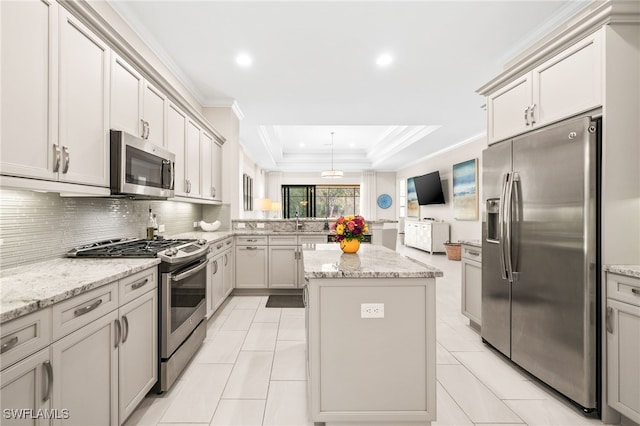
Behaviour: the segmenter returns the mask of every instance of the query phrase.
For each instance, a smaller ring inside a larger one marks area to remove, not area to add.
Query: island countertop
[[[434,278],[443,276],[443,272],[436,268],[411,259],[401,255],[396,252],[379,245],[361,244],[359,251],[355,253],[342,253],[338,244],[311,244],[303,246],[303,259],[305,278]]]

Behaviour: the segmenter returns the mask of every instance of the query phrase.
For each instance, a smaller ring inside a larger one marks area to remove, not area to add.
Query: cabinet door
[[[48,347],[5,370],[0,375],[0,406],[2,410],[2,425],[48,425],[50,421],[43,418],[32,419],[28,418],[20,419],[20,412],[26,410],[33,410],[33,413],[26,413],[26,417],[37,413],[37,411],[51,408],[51,401],[50,394],[52,377],[48,375],[50,370],[44,364],[50,364],[50,353]],[[61,417],[65,413],[60,412]]]
[[[601,65],[602,52],[600,38],[600,31],[588,37],[533,70],[533,100],[536,107],[534,114],[537,126],[547,124],[594,108],[601,105],[601,94],[602,88]]]
[[[109,186],[108,176],[109,98],[109,49],[105,43],[62,8],[60,8],[60,34],[59,47],[60,51],[59,92],[59,142],[62,147],[62,154],[60,181],[100,186]]]
[[[207,290],[207,315],[208,317],[214,313],[217,308],[222,302],[224,297],[223,293],[224,291],[224,269],[223,264],[224,256],[220,255],[210,259],[210,278]]]
[[[238,246],[235,251],[236,281],[235,288],[266,288],[268,280],[267,273],[267,246]]]
[[[186,148],[186,162],[185,167],[186,169],[187,195],[191,197],[200,198],[201,194],[200,189],[200,128],[194,123],[191,120],[187,119]]]
[[[145,80],[143,94],[143,118],[148,124],[147,140],[152,143],[158,146],[166,146],[165,136],[166,132],[165,126],[166,120],[166,105],[167,101],[166,97],[163,93]]]
[[[142,75],[138,72],[129,64],[112,51],[111,59],[110,112],[111,129],[121,130],[136,136],[142,137],[142,133],[143,127],[141,123],[143,106],[142,101],[142,94],[144,81]]]
[[[231,249],[224,252],[223,259],[223,299],[227,297],[231,292],[233,290],[235,278],[234,274],[235,270],[234,265],[234,253]]]
[[[269,280],[268,284],[270,288],[296,288],[298,280],[297,259],[297,246],[269,246]]]
[[[186,173],[186,158],[185,154],[186,140],[186,115],[176,106],[169,102],[167,116],[167,142],[168,150],[175,154],[175,185],[174,192],[176,196],[187,196]]]
[[[477,324],[481,326],[481,315],[482,277],[481,264],[462,259],[461,265],[462,269],[461,274],[462,281],[461,298],[461,308],[462,314]]]
[[[157,381],[158,361],[157,326],[158,322],[157,309],[157,290],[152,290],[121,307],[119,311],[122,328],[121,342],[119,346],[119,379],[118,383],[119,393],[119,424],[123,423],[135,409],[140,402]]]
[[[211,176],[212,195],[214,200],[219,201],[223,201],[222,194],[222,146],[218,145],[215,141],[212,144]]]
[[[1,104],[0,149],[2,153],[0,163],[0,174],[55,180],[58,174],[54,169],[56,155],[53,144],[57,144],[57,105],[56,101],[57,73],[57,52],[56,48],[58,4],[54,1],[41,1],[19,2],[1,1],[0,6],[0,59],[2,66],[0,89],[1,93]]]
[[[54,419],[53,424],[66,426],[73,425],[83,426],[90,425],[113,425],[118,423],[118,353],[115,322],[118,318],[118,311],[115,310],[50,345],[54,379],[53,383],[52,406],[68,409],[70,416],[68,420]]]
[[[532,88],[530,72],[492,94],[487,98],[488,118],[488,135],[489,143],[494,143],[523,132],[528,131],[531,127],[527,118],[525,118],[525,110],[532,105]]]
[[[200,191],[202,198],[209,199],[213,199],[212,192],[212,146],[213,142],[212,138],[202,131],[200,134],[200,159],[201,181],[200,180],[201,187],[201,191]]]
[[[640,360],[640,307],[610,299],[607,300],[608,310],[607,354],[608,390],[608,404],[622,414],[635,422],[640,424],[640,364],[637,360]]]

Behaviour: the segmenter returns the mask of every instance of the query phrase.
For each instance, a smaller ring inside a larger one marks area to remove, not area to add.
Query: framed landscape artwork
[[[415,187],[414,178],[408,178],[407,181],[407,217],[419,217],[419,207],[417,195]]]
[[[453,192],[454,218],[458,220],[478,220],[478,193],[477,189],[478,183],[478,168],[477,159],[474,159],[453,165]]]

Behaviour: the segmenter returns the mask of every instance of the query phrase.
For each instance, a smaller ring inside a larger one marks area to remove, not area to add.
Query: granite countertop
[[[640,265],[604,265],[603,268],[604,271],[614,273],[631,277],[640,278]]]
[[[480,241],[481,240],[472,240],[474,239],[469,240],[465,240],[461,239],[460,241],[459,239],[459,243],[472,246],[479,248],[483,247]]]
[[[135,259],[85,259],[62,258],[14,268],[2,272],[0,279],[0,324],[15,318],[46,307],[127,276],[154,266],[160,263],[158,258]]]
[[[338,244],[312,244],[303,246],[303,258],[305,278],[406,278],[421,277],[428,278],[443,277],[443,272],[436,268],[413,260],[401,255],[396,252],[379,245],[362,244],[358,252],[353,254],[342,253]]]
[[[222,231],[215,231],[211,232],[205,231],[196,231],[188,232],[167,236],[164,238],[177,239],[203,239],[209,242],[216,242],[235,235],[237,232],[226,230]]]

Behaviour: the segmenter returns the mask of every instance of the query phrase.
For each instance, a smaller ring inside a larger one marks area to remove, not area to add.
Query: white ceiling
[[[235,103],[245,117],[241,120],[240,139],[248,154],[264,169],[292,172],[329,170],[331,159],[331,132],[334,132],[334,168],[349,171],[369,170],[390,171],[399,170],[429,155],[482,134],[485,129],[484,99],[475,93],[476,89],[500,72],[504,63],[521,50],[587,4],[584,0],[494,1],[241,1],[111,1],[111,4],[181,80],[203,106],[229,106]],[[234,61],[240,53],[247,53],[254,60],[249,67],[241,67]],[[382,68],[376,65],[377,56],[387,52],[394,60],[389,66]]]

